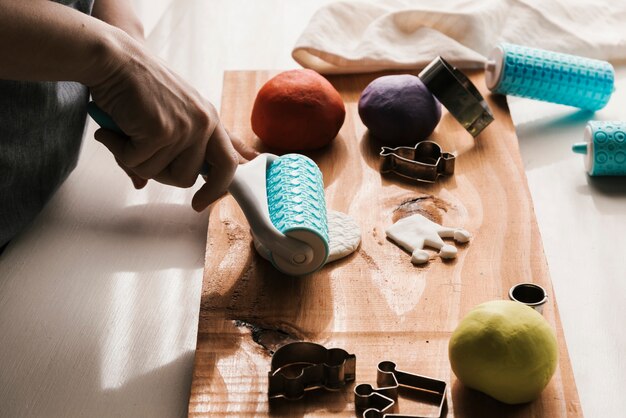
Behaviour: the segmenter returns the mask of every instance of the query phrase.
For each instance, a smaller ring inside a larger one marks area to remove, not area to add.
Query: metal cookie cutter
[[[512,287],[509,291],[509,298],[514,301],[520,302],[534,309],[541,314],[542,314],[544,306],[548,299],[548,295],[544,288],[534,283],[521,283]]]
[[[440,175],[450,175],[454,173],[456,155],[450,153],[442,152],[441,148],[437,143],[430,141],[423,141],[412,147],[398,147],[394,148],[382,147],[379,155],[381,156],[380,169],[381,173],[386,173],[393,172],[400,176],[414,180],[425,182],[434,183]]]
[[[283,397],[290,400],[301,399],[306,391],[322,388],[333,391],[342,389],[347,383],[355,380],[356,356],[338,348],[327,349],[321,345],[309,342],[293,342],[280,347],[273,355],[271,363],[271,369],[268,374],[269,380],[268,396],[272,398]]]
[[[465,75],[439,56],[420,72],[418,76],[427,87],[432,94],[436,97],[473,137],[478,136],[494,119],[493,113],[476,87]]]
[[[359,411],[363,411],[363,418],[438,418],[444,416],[447,407],[446,398],[447,386],[446,382],[431,378],[405,372],[396,369],[396,364],[390,361],[384,361],[378,364],[377,375],[377,383],[379,387],[375,389],[369,384],[360,384],[355,387],[355,408]],[[396,407],[398,392],[400,386],[418,391],[427,399],[429,404],[436,404],[438,409],[435,415],[405,415],[392,413]]]

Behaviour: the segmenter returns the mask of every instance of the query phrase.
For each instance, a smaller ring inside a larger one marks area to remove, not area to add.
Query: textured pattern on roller
[[[504,43],[500,46],[504,49],[504,62],[500,81],[493,91],[502,94],[518,96],[577,107],[582,109],[593,110],[601,109],[607,104],[614,88],[614,69],[608,62],[538,49]]]
[[[589,125],[592,131],[593,151],[593,171],[589,174],[596,176],[626,175],[626,122],[589,121]]]
[[[329,229],[329,243],[330,249],[327,263],[338,260],[356,251],[361,241],[361,231],[357,222],[351,217],[344,213],[330,210],[327,214],[328,225]]]
[[[305,156],[298,154],[287,154],[274,161],[267,172],[267,185],[268,207],[271,221],[278,230],[285,234],[290,231],[305,229],[315,232],[325,241],[327,246],[329,241],[323,182],[321,172],[315,162]]]

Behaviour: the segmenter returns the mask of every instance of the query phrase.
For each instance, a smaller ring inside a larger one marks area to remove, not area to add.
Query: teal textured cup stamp
[[[574,144],[571,149],[577,153],[584,155],[585,169],[590,176],[622,176],[626,175],[626,122],[620,121],[590,121],[585,128],[584,137],[584,142]]]

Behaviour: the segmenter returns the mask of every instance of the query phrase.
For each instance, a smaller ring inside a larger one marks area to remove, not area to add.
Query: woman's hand
[[[93,99],[100,108],[109,114],[129,139],[106,129],[96,131],[95,137],[111,151],[120,165],[131,177],[136,186],[142,187],[143,180],[154,179],[162,183],[182,187],[189,187],[194,184],[204,162],[208,162],[211,168],[206,183],[194,196],[193,207],[197,210],[203,209],[224,193],[231,181],[240,157],[220,122],[215,108],[190,85],[170,70],[160,61],[127,35],[120,35],[121,41],[114,44],[101,76],[90,87]]]

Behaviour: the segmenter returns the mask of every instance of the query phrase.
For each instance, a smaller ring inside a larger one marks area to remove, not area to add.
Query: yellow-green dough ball
[[[558,358],[558,348],[555,333],[543,316],[531,308],[519,302],[499,300],[482,303],[472,309],[461,321],[452,335],[449,344],[449,357],[452,369],[459,380],[466,386],[482,392],[502,402],[509,404],[516,404],[529,402],[537,398],[549,382],[556,369]]]

